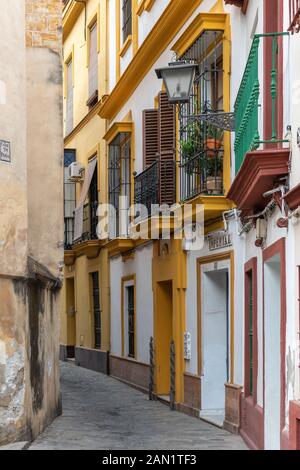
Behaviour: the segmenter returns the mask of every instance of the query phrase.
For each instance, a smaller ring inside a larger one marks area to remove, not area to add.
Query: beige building
[[[63,212],[62,155],[63,151],[62,126],[61,33],[61,0],[0,0],[0,47],[1,51],[0,60],[0,444],[19,439],[33,439],[56,416],[60,409],[58,354],[58,339],[61,265],[63,261]]]

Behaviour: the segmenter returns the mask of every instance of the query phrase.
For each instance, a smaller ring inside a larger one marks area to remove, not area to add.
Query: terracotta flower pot
[[[211,158],[215,157],[218,153],[222,145],[222,141],[214,139],[215,138],[209,138],[205,140],[207,141],[206,142],[207,156]]]

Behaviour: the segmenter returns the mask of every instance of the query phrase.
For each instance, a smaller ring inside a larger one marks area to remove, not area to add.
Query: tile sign
[[[0,162],[11,163],[11,146],[10,142],[6,141],[0,140]]]
[[[185,332],[184,335],[184,359],[190,361],[191,359],[191,333],[189,332]]]
[[[216,235],[209,238],[209,250],[212,251],[232,246],[232,238],[231,234],[219,234],[221,235]]]

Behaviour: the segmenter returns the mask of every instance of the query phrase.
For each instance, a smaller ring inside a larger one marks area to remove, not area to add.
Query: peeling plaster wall
[[[58,279],[61,275],[60,267],[63,259],[63,165],[62,106],[61,27],[61,0],[0,0],[0,49],[0,139],[11,142],[12,163],[0,163],[0,444],[21,439],[32,439],[48,425],[60,411],[59,374],[59,327],[60,291],[50,283],[35,278],[28,270],[28,255],[39,262],[45,272]]]

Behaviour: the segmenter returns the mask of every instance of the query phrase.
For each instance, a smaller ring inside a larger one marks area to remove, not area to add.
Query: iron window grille
[[[76,150],[70,149],[66,149],[64,152],[64,228],[64,246],[65,250],[71,249],[73,241],[74,235],[74,213],[76,205],[76,190],[75,183],[69,182],[68,178],[69,174],[68,168],[72,163],[76,161]]]
[[[99,274],[100,273],[96,272],[91,274],[92,280],[92,290],[93,302],[94,324],[94,337],[95,349],[101,350],[101,312],[100,299],[99,278]]]
[[[196,63],[199,67],[195,79],[191,98],[189,102],[179,105],[180,134],[180,146],[181,200],[184,201],[192,198],[200,194],[223,195],[223,156],[224,152],[223,139],[223,130],[212,124],[209,120],[209,116],[214,113],[223,113],[223,79],[224,75],[223,64],[223,31],[205,31],[180,59]],[[202,119],[197,119],[197,115],[207,116],[208,120]]]
[[[123,0],[122,7],[122,26],[123,38],[123,42],[124,44],[127,39],[132,33],[132,0]]]
[[[109,237],[110,239],[122,236],[127,236],[128,232],[128,226],[122,227],[120,223],[120,217],[125,216],[121,219],[128,221],[129,211],[131,199],[131,138],[130,133],[120,133],[112,142],[109,146],[108,177],[108,196],[109,204],[115,209],[115,214],[109,214]],[[121,206],[120,201],[121,196],[125,197],[122,201],[126,204]]]

